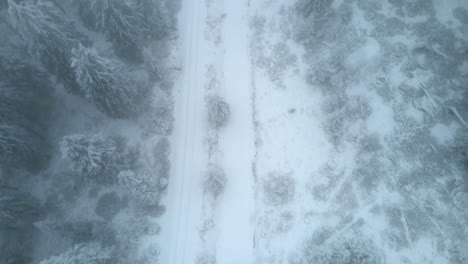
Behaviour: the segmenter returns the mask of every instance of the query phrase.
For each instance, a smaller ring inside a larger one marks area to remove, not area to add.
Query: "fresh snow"
[[[179,16],[179,29],[181,37],[181,46],[182,74],[176,85],[176,121],[172,144],[174,162],[169,184],[166,204],[168,210],[161,220],[162,232],[159,243],[164,246],[160,258],[160,263],[192,263],[196,253],[198,241],[197,232],[201,210],[201,181],[204,170],[203,165],[205,156],[202,149],[203,123],[203,96],[199,70],[203,67],[201,60],[200,48],[201,44],[201,17],[203,5],[201,0],[185,0]]]
[[[427,84],[435,76],[426,68],[426,54],[412,54],[413,63],[419,66],[408,74],[404,64],[396,64],[380,73],[386,50],[400,44],[411,52],[421,45],[406,27],[392,37],[371,36],[376,25],[368,20],[366,11],[354,1],[350,6],[353,16],[349,22],[361,36],[357,48],[340,54],[342,67],[352,75],[349,87],[341,95],[350,102],[330,114],[324,109],[343,99],[318,83],[312,84],[308,81],[312,60],[306,58],[305,48],[294,40],[296,18],[289,17],[294,0],[265,0],[259,1],[185,0],[180,17],[180,43],[182,75],[177,84],[176,130],[173,136],[173,170],[165,203],[168,210],[161,221],[161,263],[272,263],[288,263],[301,260],[301,256],[312,251],[331,253],[353,241],[390,263],[451,263],[447,252],[464,246],[452,241],[458,236],[454,230],[466,235],[466,190],[462,172],[439,169],[430,162],[452,162],[440,153],[454,144],[456,135],[466,128],[466,109],[444,104],[443,95],[450,104],[458,94],[442,93]],[[222,97],[230,106],[231,115],[227,125],[219,129],[211,129],[207,123],[206,98],[214,95]],[[202,181],[210,167],[215,165],[225,171],[227,182],[223,192],[215,199],[202,190]],[[451,14],[455,8],[467,4],[454,0],[447,5],[434,1],[437,20],[454,30],[459,27]],[[282,190],[286,200],[276,205],[268,200],[267,187],[274,179],[290,180],[292,186]],[[343,123],[342,145],[332,143],[327,125],[335,121]],[[387,1],[375,1],[380,8],[376,13],[386,18],[398,18],[398,11]],[[423,14],[401,18],[406,24],[422,23],[428,19]],[[315,55],[326,62],[334,47],[327,47]],[[443,111],[451,112],[451,120],[435,120],[435,115]],[[333,9],[346,1],[333,1]],[[414,156],[406,159],[400,156],[415,152]]]
[[[254,153],[254,139],[251,100],[252,93],[251,70],[249,51],[248,10],[248,0],[224,1],[224,8],[225,20],[222,27],[223,35],[224,49],[222,70],[224,74],[224,80],[221,86],[221,92],[231,106],[231,120],[227,127],[220,132],[220,147],[223,153],[221,163],[225,169],[228,180],[225,191],[220,200],[218,215],[216,219],[219,232],[216,249],[216,260],[220,263],[253,263],[253,243],[254,237],[252,221],[253,205],[253,178],[252,169]]]

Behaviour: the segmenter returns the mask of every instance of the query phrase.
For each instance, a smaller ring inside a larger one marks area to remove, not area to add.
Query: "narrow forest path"
[[[254,156],[254,136],[252,118],[251,95],[252,91],[251,82],[251,61],[249,51],[248,0],[224,1],[225,20],[222,29],[223,39],[225,44],[224,63],[223,71],[225,80],[222,89],[222,93],[231,107],[232,116],[229,124],[220,134],[220,148],[223,152],[222,163],[225,169],[228,180],[227,186],[219,204],[217,224],[219,232],[217,240],[216,257],[217,263],[254,263],[254,236],[252,219],[254,206],[252,163]]]

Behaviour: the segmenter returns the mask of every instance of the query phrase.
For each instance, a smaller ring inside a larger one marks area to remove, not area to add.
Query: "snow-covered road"
[[[199,58],[199,52],[201,37],[200,22],[200,11],[203,6],[202,0],[185,0],[179,16],[179,22],[182,66],[182,74],[176,85],[177,89],[175,94],[176,102],[176,121],[172,144],[172,158],[173,162],[172,171],[167,197],[167,211],[162,220],[161,249],[160,263],[192,263],[197,253],[197,227],[201,212],[202,196],[200,185],[201,178],[203,174],[203,161],[205,157],[202,144],[204,127],[203,118],[203,91],[201,84],[199,68],[202,68]]]
[[[176,93],[176,122],[172,145],[172,155],[173,165],[172,174],[165,203],[168,210],[161,221],[162,226],[160,263],[193,263],[206,247],[200,239],[199,233],[204,220],[203,214],[206,203],[201,186],[202,178],[206,170],[208,154],[203,144],[208,132],[204,102],[207,91],[203,88],[207,81],[204,70],[210,65],[223,77],[218,92],[231,106],[232,117],[227,127],[219,132],[220,165],[227,171],[228,182],[224,194],[220,197],[219,206],[210,209],[216,226],[209,250],[218,263],[253,263],[253,226],[252,222],[253,204],[253,188],[252,165],[254,151],[252,122],[250,69],[248,15],[248,1],[218,1],[214,3],[205,3],[201,0],[185,0],[183,5],[179,21],[183,69]],[[205,34],[210,29],[204,22],[209,21],[211,15],[219,18],[222,43],[218,43],[215,48]],[[220,7],[215,13],[208,14],[209,5]]]

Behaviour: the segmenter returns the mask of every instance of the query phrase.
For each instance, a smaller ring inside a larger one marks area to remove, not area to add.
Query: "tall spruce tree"
[[[9,10],[8,8],[9,17],[13,26],[25,42],[30,53],[34,55],[44,66],[60,80],[64,82],[66,88],[75,93],[79,92],[78,86],[71,64],[71,51],[73,47],[77,47],[79,43],[87,43],[86,38],[77,31],[74,25],[58,7],[51,2],[42,0],[34,1],[27,0],[19,2],[12,0],[8,0]]]
[[[93,30],[105,33],[114,46],[118,54],[123,57],[131,59],[142,60],[143,45],[146,40],[165,37],[170,31],[170,17],[166,8],[162,1],[146,0],[82,0],[75,3],[77,3],[80,16],[87,27]]]
[[[110,117],[116,119],[134,117],[140,109],[139,105],[142,101],[144,92],[143,89],[139,89],[135,83],[126,72],[123,65],[118,61],[105,58],[98,55],[95,50],[83,47],[81,44],[78,48],[73,50],[72,67],[76,75],[77,81],[86,98],[95,104],[97,108]]]

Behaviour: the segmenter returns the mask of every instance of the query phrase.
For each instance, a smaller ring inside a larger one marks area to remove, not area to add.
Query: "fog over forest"
[[[373,264],[468,263],[468,0],[0,0],[0,264],[255,264]]]

